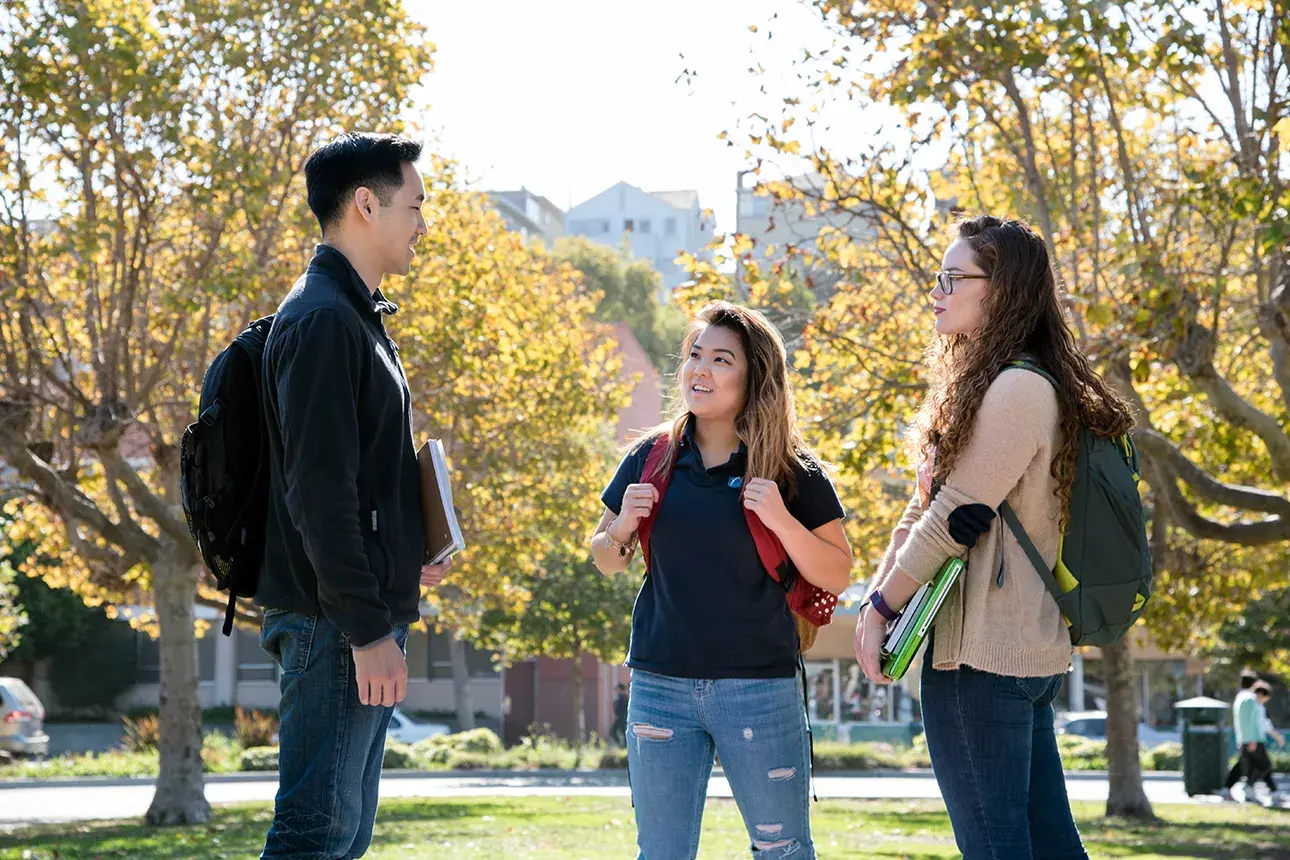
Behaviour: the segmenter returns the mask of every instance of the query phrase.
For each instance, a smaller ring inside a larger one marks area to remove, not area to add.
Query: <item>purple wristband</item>
[[[875,588],[868,596],[869,603],[881,616],[889,622],[894,621],[899,617],[899,613],[892,610],[885,601],[879,589]]]

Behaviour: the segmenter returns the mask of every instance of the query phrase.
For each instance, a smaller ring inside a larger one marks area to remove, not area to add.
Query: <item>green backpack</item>
[[[1060,538],[1056,570],[1050,570],[1006,500],[998,509],[1068,622],[1072,644],[1100,646],[1118,641],[1138,619],[1151,593],[1152,565],[1143,508],[1137,486],[1140,479],[1136,450],[1129,435],[1103,439],[1081,425],[1067,524]],[[1026,359],[1012,360],[1007,367],[1022,368],[1041,375],[1057,388],[1055,377]]]

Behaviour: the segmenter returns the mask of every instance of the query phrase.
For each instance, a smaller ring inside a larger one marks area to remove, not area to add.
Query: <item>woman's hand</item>
[[[857,660],[868,679],[873,683],[887,685],[893,681],[882,673],[882,665],[881,649],[887,634],[887,621],[871,606],[865,606],[856,627],[855,644]]]
[[[745,484],[743,503],[744,507],[755,512],[763,524],[773,532],[778,532],[792,521],[792,515],[788,512],[777,484],[773,481],[762,478],[751,478]]]
[[[629,484],[624,493],[620,512],[607,529],[610,538],[620,544],[626,544],[636,531],[641,521],[650,515],[654,506],[658,501],[658,491],[654,485],[646,483]]]

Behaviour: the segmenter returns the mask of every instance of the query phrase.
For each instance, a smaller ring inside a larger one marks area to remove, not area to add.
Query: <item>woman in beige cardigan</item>
[[[1069,500],[1080,423],[1103,435],[1124,434],[1133,424],[1128,407],[1089,366],[1073,341],[1043,238],[1020,221],[983,216],[961,222],[931,293],[938,337],[928,352],[930,387],[917,427],[917,488],[895,531],[857,628],[856,655],[871,682],[890,683],[881,670],[880,650],[889,622],[949,556],[966,556],[968,570],[940,612],[924,660],[920,701],[932,764],[952,821],[958,847],[966,859],[1087,858],[1072,818],[1054,732],[1052,706],[1070,662],[1073,649],[1060,611],[1019,545],[997,517],[997,508],[1007,499],[1050,566],[1055,563],[1062,523]],[[1035,372],[1008,364],[1023,356],[1055,378],[1055,386]]]

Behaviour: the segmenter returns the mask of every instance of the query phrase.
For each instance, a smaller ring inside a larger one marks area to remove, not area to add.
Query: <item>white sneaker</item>
[[[1219,799],[1225,802],[1234,802],[1235,799],[1230,788],[1224,787],[1217,791],[1216,793]]]

